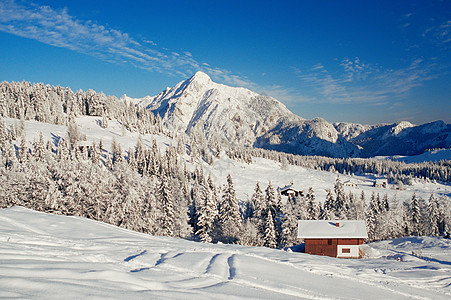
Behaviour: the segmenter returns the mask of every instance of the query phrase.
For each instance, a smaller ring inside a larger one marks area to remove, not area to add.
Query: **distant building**
[[[92,142],[84,141],[79,141],[78,140],[77,145],[80,151],[85,151],[83,150],[91,151],[92,149]]]
[[[362,257],[362,253],[360,247],[368,236],[366,228],[365,221],[361,220],[300,220],[298,223],[298,233],[297,237],[305,240],[305,253],[319,255],[341,258],[358,258]]]
[[[358,184],[350,180],[343,182],[343,185],[349,187],[353,187],[357,188],[358,186]]]
[[[388,183],[387,179],[377,179],[373,182],[373,186],[379,188],[387,188],[388,184]]]
[[[302,190],[298,190],[294,188],[292,184],[282,187],[283,188],[278,187],[277,190],[283,196],[294,196],[296,197],[304,195]]]

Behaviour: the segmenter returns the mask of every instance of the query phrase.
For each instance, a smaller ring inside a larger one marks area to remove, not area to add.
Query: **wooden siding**
[[[305,253],[317,255],[329,256],[333,257],[337,257],[337,245],[359,245],[363,244],[363,239],[353,238],[355,239],[338,239],[305,239]]]

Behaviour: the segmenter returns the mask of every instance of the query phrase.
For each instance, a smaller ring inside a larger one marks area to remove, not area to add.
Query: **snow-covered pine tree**
[[[88,148],[86,147],[82,147],[81,152],[81,156],[83,160],[87,160],[88,158],[89,153],[88,152]]]
[[[335,216],[333,213],[333,208],[334,198],[332,194],[332,192],[329,188],[327,195],[326,196],[326,200],[324,201],[322,210],[320,218],[322,220],[329,220],[333,218],[335,218]]]
[[[9,137],[11,141],[16,140],[19,135],[18,132],[18,128],[17,119],[16,121],[15,119],[13,124],[11,124],[9,135]]]
[[[104,110],[102,114],[101,128],[108,128],[108,117],[106,112]]]
[[[110,154],[108,153],[107,152],[105,159],[105,167],[109,170],[111,170],[113,166],[113,165]]]
[[[229,173],[227,176],[227,182],[225,186],[224,186],[221,204],[220,206],[219,215],[221,235],[221,240],[226,243],[236,243],[239,239],[239,233],[241,229],[242,223],[238,202],[234,186],[231,175]]]
[[[45,145],[42,132],[40,132],[39,139],[33,143],[34,149],[33,153],[36,160],[43,160],[45,156]]]
[[[352,220],[356,220],[357,218],[357,207],[356,207],[358,200],[356,202],[356,198],[355,195],[351,192],[350,191],[347,198],[346,205],[347,209],[346,214],[347,219]]]
[[[271,181],[270,180],[266,189],[265,188],[266,199],[266,203],[268,207],[271,211],[274,218],[276,219],[280,216],[281,212],[282,206],[281,198],[276,195],[275,191],[272,185]]]
[[[160,227],[164,236],[175,236],[175,218],[174,201],[171,188],[169,184],[168,179],[163,169],[159,177],[159,184],[157,188],[156,194],[158,195],[157,199],[158,199],[160,203],[161,213],[158,218]]]
[[[427,210],[427,225],[429,225],[428,235],[437,236],[441,235],[440,234],[440,218],[441,220],[439,204],[437,200],[432,193],[429,199]]]
[[[74,116],[71,116],[69,121],[67,133],[67,141],[68,139],[70,149],[74,149],[75,148],[77,143],[80,139],[80,135],[77,124],[76,124]]]
[[[365,212],[366,200],[365,193],[362,189],[362,191],[360,195],[358,203],[356,203],[356,212],[357,220],[364,220],[365,216]]]
[[[122,163],[124,160],[124,158],[121,144],[119,142],[117,145],[117,148],[115,152],[113,152],[114,162],[117,163]]]
[[[283,213],[283,217],[281,235],[279,248],[291,247],[296,243],[297,237],[297,221],[294,210],[293,203],[292,201],[288,201],[284,207]]]
[[[208,185],[206,186],[202,182],[203,188],[202,186],[201,204],[199,208],[197,219],[198,220],[197,224],[198,230],[196,233],[201,241],[209,243],[213,240],[213,236],[214,232],[216,219],[218,214],[216,199],[213,198],[213,194]],[[211,177],[209,177],[209,181],[211,181]]]
[[[91,162],[95,165],[99,165],[100,161],[100,151],[95,142],[94,141],[92,145],[91,156]]]
[[[254,193],[252,194],[251,198],[248,203],[247,214],[246,212],[247,217],[251,219],[257,227],[260,227],[260,222],[264,217],[265,212],[267,208],[262,190],[261,190],[259,182],[257,182],[254,189]]]
[[[57,152],[57,156],[58,160],[65,160],[69,159],[69,152],[66,141],[64,139],[60,138],[58,141]]]
[[[315,199],[314,191],[312,187],[309,187],[306,197],[307,199],[307,209],[308,219],[311,220],[318,220],[320,216],[320,208],[318,203]]]
[[[368,209],[366,215],[366,223],[368,235],[370,241],[378,240],[378,238],[376,235],[377,229],[377,225],[378,217],[380,212],[379,210],[379,206],[377,202],[377,199],[374,192],[373,191],[370,201]]]
[[[265,225],[264,246],[267,247],[272,248],[276,248],[277,246],[277,240],[276,231],[274,225],[275,221],[271,211],[272,210],[268,209],[268,212]]]
[[[135,154],[132,148],[130,147],[128,151],[128,157],[127,161],[130,169],[134,171],[138,170],[137,169],[137,165],[136,161]]]
[[[25,133],[24,132],[20,138],[19,155],[19,161],[22,163],[26,162],[28,158],[28,152],[27,141],[25,137]]]
[[[309,219],[308,206],[308,201],[304,195],[302,191],[299,195],[293,196],[290,197],[293,204],[293,209],[295,213],[295,217],[299,220],[307,220]]]
[[[199,229],[198,223],[198,219],[200,212],[200,211],[202,204],[202,197],[204,193],[202,189],[204,188],[200,185],[198,180],[195,180],[192,186],[191,191],[191,198],[190,196],[191,201],[189,205],[189,223],[193,228],[193,233],[196,233]]]
[[[347,218],[346,217],[346,207],[345,205],[347,201],[346,199],[346,195],[344,189],[344,187],[338,175],[335,183],[334,188],[335,197],[333,202],[332,203],[332,211],[336,218],[343,219]]]
[[[138,173],[142,175],[144,172],[146,163],[145,160],[145,153],[141,135],[139,135],[137,141],[135,148],[134,156],[136,160],[136,164]]]
[[[386,212],[389,211],[390,208],[389,203],[388,196],[386,192],[383,197],[381,203],[382,201],[382,210]]]
[[[5,122],[4,121],[2,117],[0,115],[0,154],[5,153],[7,147],[8,139],[8,133]]]
[[[411,229],[410,234],[413,235],[422,235],[422,216],[420,202],[418,198],[415,193],[413,193],[409,205]]]
[[[257,245],[263,245],[262,237],[264,236],[265,228],[265,222],[267,214],[268,206],[265,200],[265,197],[258,181],[255,186],[254,192],[249,202],[252,211],[248,213],[251,215],[250,220],[255,227],[257,231],[257,239],[260,240]]]

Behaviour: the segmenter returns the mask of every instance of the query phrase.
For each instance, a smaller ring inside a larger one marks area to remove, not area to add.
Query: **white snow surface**
[[[298,238],[311,238],[315,239],[320,238],[368,238],[365,221],[361,220],[298,220]]]
[[[422,154],[414,156],[397,156],[391,157],[392,160],[396,160],[405,162],[406,163],[419,163],[429,161],[436,161],[436,162],[441,160],[445,161],[447,160],[451,160],[451,149],[439,149],[435,150],[427,151]]]
[[[331,258],[265,248],[207,244],[166,237],[155,237],[130,231],[84,218],[47,214],[18,207],[0,209],[0,298],[53,299],[91,298],[122,299],[158,298],[165,299],[335,299],[451,299],[451,242],[445,239],[428,237],[411,237],[369,244],[364,247],[370,258],[357,260]]]

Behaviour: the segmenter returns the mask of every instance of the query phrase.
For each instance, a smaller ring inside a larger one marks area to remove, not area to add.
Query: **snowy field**
[[[368,244],[365,250],[371,258],[356,260],[346,260],[264,248],[229,245],[205,244],[165,237],[153,237],[78,217],[71,217],[41,213],[19,207],[0,209],[0,298],[100,298],[133,299],[140,298],[205,299],[239,299],[243,298],[266,299],[318,299],[451,299],[451,242],[445,239],[425,237],[413,237]],[[411,251],[420,252],[424,258],[413,256]]]
[[[328,188],[332,190],[336,179],[339,175],[342,182],[351,181],[357,184],[357,187],[344,187],[347,194],[351,191],[358,196],[363,189],[368,200],[372,192],[383,194],[387,193],[390,199],[406,200],[410,199],[413,193],[427,200],[432,192],[439,197],[444,196],[451,197],[451,186],[438,183],[415,181],[412,186],[404,186],[404,191],[395,190],[395,186],[391,185],[387,188],[374,188],[372,184],[375,176],[354,176],[315,170],[290,165],[287,170],[282,170],[279,163],[270,160],[254,157],[252,165],[232,160],[222,153],[221,159],[216,159],[212,166],[202,161],[201,162],[206,174],[210,174],[216,184],[225,184],[228,172],[232,176],[236,189],[238,198],[243,202],[250,198],[254,190],[256,182],[260,181],[260,185],[264,190],[270,180],[274,187],[282,187],[293,182],[295,188],[306,191],[311,186],[315,193],[316,199],[322,202],[325,200]],[[122,131],[121,124],[114,120],[110,120],[108,128],[100,128],[101,117],[82,116],[76,119],[80,133],[86,136],[88,143],[102,141],[106,149],[110,149],[113,138],[120,144],[124,152],[135,147],[139,136],[137,132]],[[42,132],[45,140],[51,140],[56,147],[59,138],[66,138],[67,132],[67,127],[62,125],[56,125],[32,121],[25,121],[26,137],[30,148],[34,139],[38,139],[40,132]],[[157,142],[159,148],[164,151],[173,141],[168,137],[148,134],[141,137],[145,146],[151,147],[154,138]],[[14,123],[14,119],[4,118],[8,127]],[[194,166],[188,162],[190,157],[186,156],[186,161],[189,169],[194,170]],[[445,151],[440,153],[450,153]]]

